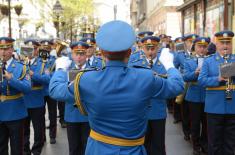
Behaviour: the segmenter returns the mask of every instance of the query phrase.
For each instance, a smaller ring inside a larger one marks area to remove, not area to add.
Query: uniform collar
[[[126,67],[127,65],[127,64],[121,61],[113,61],[109,60],[108,62],[107,60],[106,67],[111,67],[109,66],[114,67]]]
[[[12,56],[6,63],[6,70],[8,68],[13,60]]]

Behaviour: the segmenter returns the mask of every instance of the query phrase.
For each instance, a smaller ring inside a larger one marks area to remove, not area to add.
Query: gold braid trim
[[[27,72],[27,67],[25,63],[23,66],[23,70],[21,75],[18,79],[18,80],[22,80],[25,76]]]
[[[76,75],[76,77],[74,83],[74,89],[75,103],[77,106],[77,107],[82,115],[87,115],[87,113],[84,108],[80,98],[79,85],[80,79],[82,75],[84,72],[82,71],[80,72]]]
[[[44,70],[46,61],[44,59],[41,66],[40,74],[42,74]]]

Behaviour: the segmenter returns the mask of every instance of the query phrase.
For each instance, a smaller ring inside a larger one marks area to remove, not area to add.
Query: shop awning
[[[190,6],[200,1],[201,0],[189,0],[185,2],[183,2],[185,3],[175,9],[178,11],[181,11]]]

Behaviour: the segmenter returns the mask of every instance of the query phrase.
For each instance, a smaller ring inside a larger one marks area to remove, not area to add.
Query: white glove
[[[65,56],[61,57],[57,59],[56,60],[55,64],[56,62],[56,70],[61,69],[65,70],[66,72],[70,66],[72,62],[68,57],[63,57]]]
[[[52,50],[50,53],[50,55],[56,57],[57,59],[57,55],[56,50]]]
[[[160,58],[159,59],[161,63],[162,63],[166,70],[171,69],[169,68],[174,68],[173,60],[174,58],[173,54],[171,54],[168,48],[163,48],[161,52]]]

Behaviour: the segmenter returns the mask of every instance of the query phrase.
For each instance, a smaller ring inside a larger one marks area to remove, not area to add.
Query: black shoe
[[[207,147],[201,147],[201,151],[202,153],[207,154],[208,152],[208,151]]]
[[[31,155],[31,151],[24,151],[23,155]]]
[[[195,149],[197,150],[193,150],[193,155],[200,155],[201,154],[200,149]]]
[[[67,126],[68,125],[64,122],[61,122],[61,126],[62,128],[66,128]]]
[[[176,124],[182,121],[179,119],[175,119],[173,123]]]
[[[56,143],[56,139],[55,138],[51,138],[50,140],[50,144],[55,144]]]
[[[184,140],[189,141],[190,139],[190,135],[186,134],[188,135],[184,135]]]

